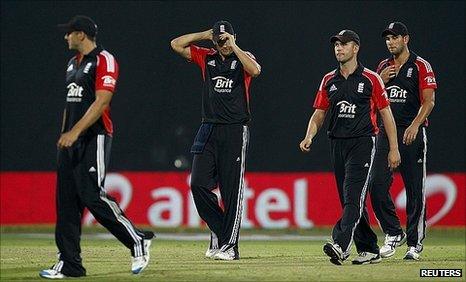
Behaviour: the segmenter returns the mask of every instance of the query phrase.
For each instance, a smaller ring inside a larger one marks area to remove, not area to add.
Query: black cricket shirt
[[[418,113],[423,100],[422,90],[427,89],[436,89],[437,87],[435,76],[431,66],[428,62],[411,51],[410,55],[406,63],[402,65],[397,75],[389,80],[386,84],[386,88],[391,105],[391,107],[397,126],[408,127],[416,117]],[[392,57],[386,59],[379,63],[377,70],[377,74],[387,67],[394,64],[394,58]],[[425,126],[428,123],[426,119]]]
[[[329,120],[328,135],[332,138],[350,138],[376,135],[378,132],[376,111],[389,106],[389,102],[387,96],[382,80],[376,73],[358,64],[357,69],[346,79],[340,72],[340,67],[326,74],[323,78],[316,96],[314,103],[314,108],[329,111]]]
[[[251,117],[249,105],[249,91],[252,78],[244,69],[242,63],[234,53],[226,57],[224,61],[217,50],[204,48],[193,45],[190,46],[191,57],[191,61],[195,63],[201,68],[203,81],[202,100],[202,122],[210,123],[231,124],[245,124],[249,121]],[[255,60],[254,56],[250,53],[246,52],[251,58]]]
[[[79,53],[68,61],[66,73],[66,116],[64,130],[65,132],[70,130],[84,115],[96,98],[96,90],[102,90],[115,91],[116,83],[118,78],[119,70],[117,62],[112,54],[98,46],[88,54],[83,56]],[[110,105],[104,111],[101,117],[83,133],[82,136],[87,135],[106,134],[111,136],[113,133],[113,125],[110,113]]]

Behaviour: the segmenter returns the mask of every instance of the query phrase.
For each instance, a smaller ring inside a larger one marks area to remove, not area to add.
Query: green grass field
[[[229,262],[209,260],[203,257],[208,241],[179,241],[155,239],[151,249],[151,263],[141,275],[135,276],[130,273],[130,262],[129,251],[114,239],[91,239],[95,237],[87,235],[82,239],[83,263],[87,270],[87,276],[81,280],[108,281],[246,281],[350,281],[391,281],[431,280],[419,277],[421,268],[463,268],[463,278],[435,279],[436,280],[464,281],[465,261],[465,229],[429,230],[421,262],[402,261],[406,246],[400,247],[394,257],[384,260],[379,264],[355,266],[349,261],[342,266],[332,265],[322,251],[322,245],[326,242],[322,238],[311,241],[241,241],[240,248],[241,260]],[[53,238],[32,238],[15,232],[24,232],[29,230],[6,229],[2,227],[1,240],[1,280],[27,281],[39,280],[38,271],[51,266],[56,258],[56,248]],[[306,231],[288,231],[288,233],[310,236],[330,235],[330,230],[325,229]],[[273,235],[284,234],[284,231],[252,231],[244,230],[240,235],[246,235],[255,233]],[[379,245],[383,242],[383,238],[379,236]]]

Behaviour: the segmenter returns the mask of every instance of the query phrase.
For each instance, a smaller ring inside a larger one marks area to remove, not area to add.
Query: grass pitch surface
[[[114,239],[96,239],[92,236],[85,236],[82,240],[82,251],[83,263],[87,270],[87,276],[79,280],[108,281],[282,281],[394,281],[432,280],[420,277],[420,268],[433,268],[437,269],[456,268],[463,268],[463,278],[436,279],[434,280],[464,281],[465,261],[465,229],[430,230],[425,241],[425,247],[420,262],[406,261],[402,260],[407,246],[400,247],[392,258],[386,259],[379,264],[363,265],[352,265],[349,259],[343,266],[336,266],[330,263],[327,256],[322,252],[322,247],[325,242],[321,237],[311,241],[241,241],[240,246],[241,260],[228,262],[211,260],[204,257],[208,241],[194,241],[154,240],[151,249],[151,262],[142,274],[133,276],[130,272],[130,252]],[[0,276],[3,281],[21,281],[40,280],[38,273],[41,269],[50,267],[56,260],[56,248],[53,238],[33,238],[15,233],[1,232],[1,269]],[[299,234],[307,236],[330,234],[330,230],[320,230]],[[379,245],[383,244],[383,238],[379,236]],[[354,249],[350,259],[356,255]]]

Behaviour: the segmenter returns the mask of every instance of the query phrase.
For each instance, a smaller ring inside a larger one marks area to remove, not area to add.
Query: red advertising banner
[[[311,173],[246,173],[244,199],[243,228],[259,227],[264,228],[286,228],[290,227],[305,228],[333,225],[339,217],[341,212],[333,174],[329,173],[309,172]],[[108,173],[105,186],[108,193],[117,198],[126,214],[135,224],[148,224],[158,227],[198,227],[203,224],[198,215],[189,188],[189,172],[117,172],[119,173]],[[55,220],[55,190],[56,174],[52,172],[2,172],[0,176],[1,190],[1,205],[0,224],[53,224]],[[465,173],[428,174],[426,181],[427,220],[429,225],[442,226],[466,226],[466,204]],[[398,214],[403,224],[406,222],[406,196],[400,175],[396,174],[391,191]],[[87,225],[95,224],[95,220],[87,211],[82,222]],[[372,223],[377,224],[368,200]]]

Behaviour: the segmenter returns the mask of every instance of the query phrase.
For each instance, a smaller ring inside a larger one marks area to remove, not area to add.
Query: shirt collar
[[[353,73],[351,75],[350,73],[350,77],[352,75],[361,75],[364,69],[364,67],[358,60],[358,63],[357,67]],[[342,75],[340,71],[340,66],[339,64],[336,70],[336,75],[338,76],[342,76]]]

